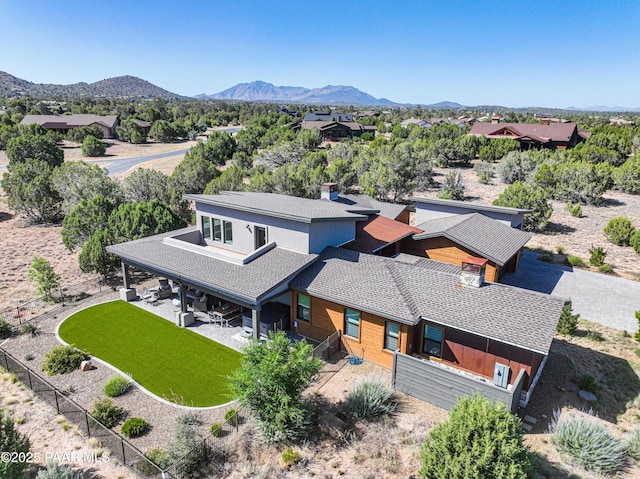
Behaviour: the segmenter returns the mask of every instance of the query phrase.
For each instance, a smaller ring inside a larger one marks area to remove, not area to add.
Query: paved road
[[[182,149],[160,153],[134,157],[124,158],[118,158],[111,161],[107,158],[103,158],[91,160],[84,160],[89,163],[101,163],[108,162],[103,167],[108,170],[110,176],[126,172],[135,165],[149,161],[173,156],[184,155],[190,148],[184,148]]]
[[[501,282],[515,286],[560,296],[571,300],[574,313],[580,313],[582,318],[621,330],[625,330],[634,334],[638,329],[638,323],[635,317],[635,311],[640,310],[640,282],[622,279],[617,277],[575,269],[570,267],[536,260],[537,253],[525,251],[522,256],[518,273],[505,275]]]

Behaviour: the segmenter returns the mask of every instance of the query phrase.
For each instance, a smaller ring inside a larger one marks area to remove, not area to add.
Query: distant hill
[[[0,72],[0,96],[7,96],[25,94],[36,97],[77,97],[81,96],[98,97],[124,97],[147,98],[155,97],[172,98],[177,98],[181,96],[168,91],[139,78],[127,75],[111,78],[88,84],[84,82],[67,85],[33,83],[16,77],[5,72]]]
[[[566,108],[566,110],[577,111],[600,112],[640,112],[640,107],[631,108],[631,107],[614,106],[612,107],[600,105],[598,106],[593,106],[581,108],[575,107],[570,106]]]
[[[330,85],[320,88],[308,89],[303,87],[281,86],[276,86],[270,83],[259,81],[248,83],[241,83],[221,92],[210,95],[202,94],[195,98],[220,99],[247,101],[260,101],[294,103],[303,103],[333,105],[399,106],[402,105],[383,98],[377,99],[371,95],[350,86],[336,86]]]

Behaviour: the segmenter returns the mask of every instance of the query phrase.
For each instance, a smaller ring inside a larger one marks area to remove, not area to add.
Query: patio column
[[[252,311],[252,328],[253,338],[260,340],[260,329],[261,313],[260,306],[256,304],[256,307]]]
[[[123,280],[123,285],[124,289],[129,289],[129,279],[128,274],[129,268],[127,264],[123,261],[121,261],[122,272]]]
[[[187,311],[187,288],[184,284],[180,283],[180,293],[181,309],[182,313],[186,313]]]

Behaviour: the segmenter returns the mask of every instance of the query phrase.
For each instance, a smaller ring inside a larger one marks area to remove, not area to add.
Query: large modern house
[[[519,142],[523,150],[547,148],[556,149],[563,149],[572,148],[589,137],[590,133],[578,129],[576,123],[570,122],[563,122],[555,123],[548,121],[533,124],[523,123],[503,123],[497,118],[490,122],[475,122],[468,135],[483,136],[489,139],[510,138]]]
[[[242,310],[242,322],[257,337],[272,329],[285,329],[318,342],[340,333],[342,347],[350,354],[393,369],[395,387],[445,408],[452,406],[458,396],[477,390],[506,402],[513,411],[528,400],[545,363],[565,299],[486,281],[489,264],[507,259],[488,245],[483,250],[468,248],[469,253],[456,265],[402,250],[405,241],[422,242],[437,230],[446,235],[450,228],[432,227],[428,221],[416,228],[402,222],[405,206],[399,205],[384,209],[369,197],[339,197],[333,185],[327,185],[325,199],[314,200],[267,193],[223,192],[217,195],[186,195],[195,203],[197,226],[107,247],[108,251],[122,258],[125,287],[121,292],[122,299],[133,300],[136,295],[128,284],[128,269],[131,265],[179,284],[181,309],[175,321],[185,327],[195,320],[188,306],[187,292],[197,290],[206,305],[225,301]],[[526,233],[474,212],[462,220],[463,228],[482,236],[497,228],[497,238],[515,232],[513,248],[525,240]],[[464,241],[465,233],[450,233],[452,238]]]
[[[364,133],[370,133],[375,136],[376,126],[370,126],[362,125],[354,121],[353,113],[331,112],[321,112],[305,113],[302,121],[293,126],[297,129],[309,129],[318,128],[324,141],[349,139],[360,136]]]
[[[116,128],[118,124],[118,117],[115,115],[104,116],[91,114],[73,114],[69,115],[26,115],[20,123],[24,125],[37,124],[48,130],[56,131],[65,134],[72,129],[84,126],[96,126],[103,134],[103,138],[116,138]]]

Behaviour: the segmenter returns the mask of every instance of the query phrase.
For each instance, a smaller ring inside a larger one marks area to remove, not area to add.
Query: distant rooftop
[[[448,200],[436,198],[418,197],[413,196],[408,199],[417,203],[420,203],[449,206],[476,211],[480,211],[495,212],[513,215],[519,215],[525,213],[531,213],[532,211],[527,209],[523,209],[489,205],[452,200]]]

